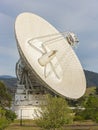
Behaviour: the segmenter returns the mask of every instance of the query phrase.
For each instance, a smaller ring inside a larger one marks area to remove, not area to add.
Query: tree
[[[0,82],[0,106],[3,107],[10,107],[11,103],[11,96],[8,92],[6,86],[5,87],[4,83]]]
[[[94,121],[98,123],[98,97],[93,95],[89,96],[84,102],[84,107],[83,105],[84,109],[85,110],[78,110],[76,114],[76,118],[79,120],[80,119],[85,120],[89,120],[89,119]]]
[[[5,116],[6,110],[4,110],[1,106],[0,109],[0,130],[2,130],[6,127],[8,126],[9,122],[6,118]]]
[[[36,121],[37,125],[45,129],[54,130],[57,128],[61,128],[64,124],[67,124],[72,123],[73,119],[73,114],[71,109],[69,109],[68,105],[65,99],[58,97],[47,96],[46,99],[46,105],[41,104],[43,105],[40,106],[41,110],[40,108],[39,113],[37,111],[38,115],[37,113],[38,119]]]
[[[85,110],[84,109],[85,117],[87,119],[91,119],[96,122],[98,122],[98,97],[96,96],[89,96],[85,105],[84,104]]]
[[[10,107],[11,105],[11,97],[7,90],[6,86],[1,82],[0,83],[0,130],[2,130],[9,125],[9,123],[13,121],[16,117],[15,113],[10,110],[7,110],[6,107]]]

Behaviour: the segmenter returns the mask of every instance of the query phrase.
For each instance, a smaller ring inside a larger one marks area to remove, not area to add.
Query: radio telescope
[[[48,92],[52,94],[62,96],[67,98],[76,99],[80,98],[85,93],[86,87],[86,82],[84,73],[81,65],[75,53],[74,52],[72,47],[76,45],[78,42],[77,36],[74,33],[70,32],[60,32],[55,29],[52,25],[42,18],[34,14],[30,13],[22,13],[16,18],[15,27],[15,34],[17,42],[17,45],[20,56],[20,58],[16,65],[16,73],[18,81],[18,88],[17,90],[18,96],[20,92],[21,93],[25,92],[26,94],[26,100],[28,96],[28,94],[32,93],[33,97],[32,99],[34,104],[34,95],[43,95]],[[18,101],[18,97],[16,93],[16,97]],[[41,96],[36,96],[39,97]]]

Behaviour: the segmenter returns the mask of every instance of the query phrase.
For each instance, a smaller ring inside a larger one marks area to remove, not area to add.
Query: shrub
[[[49,96],[46,98],[46,105],[41,105],[40,107],[41,109],[39,111],[40,114],[37,114],[38,118],[36,121],[37,125],[43,128],[49,130],[47,129],[51,129],[55,130],[55,128],[61,128],[63,125],[68,124],[73,122],[73,117],[72,110],[70,110],[67,103],[65,99],[59,97],[55,97]]]
[[[7,120],[14,121],[15,120],[17,116],[16,115],[13,111],[9,110],[6,110],[6,111],[5,115]]]
[[[2,130],[8,126],[9,122],[6,118],[0,118],[0,130]]]

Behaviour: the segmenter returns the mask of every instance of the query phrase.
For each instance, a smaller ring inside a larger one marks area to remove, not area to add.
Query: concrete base
[[[41,109],[37,106],[14,106],[14,110],[17,116],[17,119],[33,119],[38,118],[36,114],[36,111],[38,115],[38,110]]]

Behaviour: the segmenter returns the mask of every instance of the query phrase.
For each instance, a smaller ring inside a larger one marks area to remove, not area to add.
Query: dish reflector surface
[[[34,14],[28,13],[21,13],[17,18],[15,24],[15,31],[18,47],[20,53],[22,58],[25,59],[27,65],[30,66],[30,71],[34,72],[40,81],[44,82],[46,86],[47,87],[55,93],[68,98],[76,99],[81,97],[85,92],[86,87],[86,83],[84,73],[81,65],[78,59],[70,45],[68,43],[66,39],[50,24],[47,21],[40,17]],[[59,34],[60,37],[58,37],[54,34]]]

